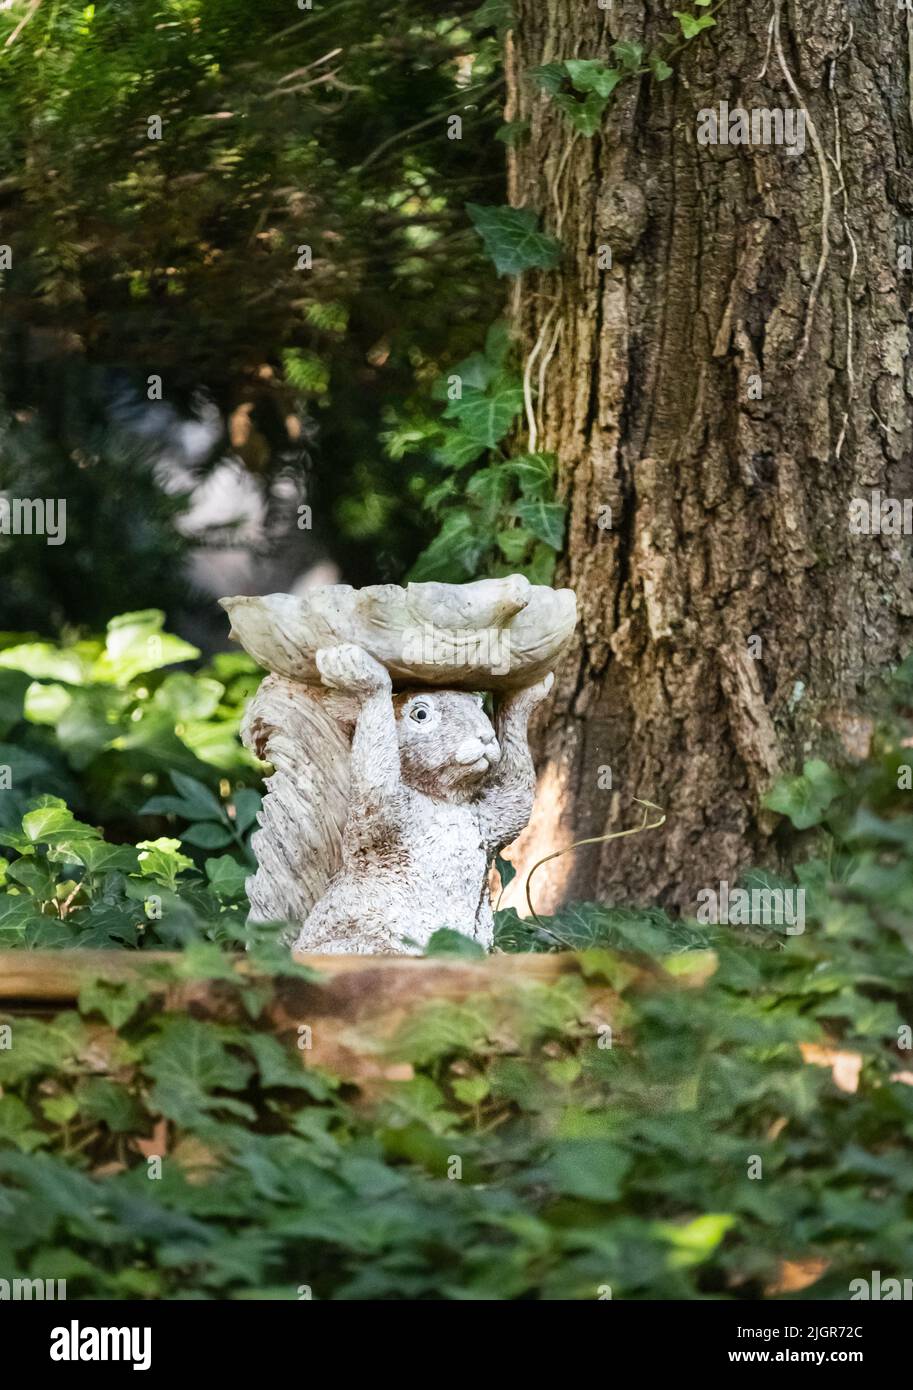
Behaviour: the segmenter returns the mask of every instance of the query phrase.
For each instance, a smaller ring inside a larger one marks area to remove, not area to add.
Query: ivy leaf
[[[829,807],[843,789],[843,783],[827,764],[820,760],[809,760],[804,763],[802,775],[781,779],[762,800],[767,808],[788,816],[795,828],[802,830],[821,823]]]
[[[456,1097],[461,1103],[471,1106],[477,1106],[486,1098],[490,1091],[490,1083],[485,1077],[477,1076],[468,1078],[457,1078],[452,1084],[452,1088]]]
[[[562,503],[544,501],[538,498],[521,499],[514,507],[514,513],[528,531],[556,551],[561,549],[564,535],[565,515],[565,507]]]
[[[469,387],[463,389],[462,399],[450,401],[445,412],[445,417],[457,419],[464,435],[486,448],[492,448],[505,437],[523,406],[523,387],[504,384],[488,393]]]
[[[139,1006],[150,995],[150,984],[140,979],[113,981],[99,978],[87,981],[80,989],[78,999],[79,1012],[83,1014],[99,1013],[112,1028],[119,1029],[134,1015]]]
[[[487,953],[482,945],[463,933],[451,928],[440,928],[433,932],[426,945],[424,954],[428,956],[451,955],[474,958],[485,958]]]
[[[509,325],[504,318],[499,318],[492,323],[486,334],[484,350],[485,356],[496,369],[502,369],[511,344],[511,337]]]
[[[482,557],[493,541],[479,526],[477,519],[461,509],[447,516],[438,535],[419,556],[409,573],[409,579],[415,582],[437,580],[457,582],[474,574]]]
[[[181,840],[160,836],[157,840],[138,842],[140,874],[163,882],[173,887],[178,874],[184,870],[193,868],[193,860],[180,853]]]
[[[222,1108],[245,1118],[254,1119],[255,1113],[251,1107],[231,1098],[213,1095],[216,1089],[236,1091],[244,1088],[253,1069],[252,1064],[230,1053],[214,1026],[186,1016],[168,1016],[161,1022],[158,1039],[150,1046],[146,1069],[156,1083],[149,1097],[150,1107],[179,1123],[193,1128],[202,1113]]]
[[[100,832],[95,828],[77,821],[62,799],[51,796],[40,797],[36,807],[23,817],[22,828],[32,842],[53,845],[68,839],[101,839]]]
[[[138,674],[154,671],[168,665],[198,657],[200,651],[183,640],[163,631],[164,615],[160,610],[151,609],[119,615],[108,624],[105,651],[97,660],[93,669],[94,679],[124,686]]]
[[[535,545],[531,559],[524,564],[524,573],[531,583],[539,585],[549,586],[553,583],[556,561],[556,551],[548,543],[539,542]]]
[[[135,1132],[144,1122],[144,1113],[138,1102],[123,1085],[106,1078],[90,1077],[81,1082],[76,1091],[76,1099],[80,1116],[89,1121],[105,1124],[112,1133],[121,1134]]]
[[[30,1153],[48,1143],[48,1137],[34,1127],[32,1114],[28,1107],[17,1096],[9,1095],[0,1097],[0,1143],[13,1146],[24,1153]]]
[[[617,57],[626,71],[635,72],[641,65],[643,54],[643,45],[636,41],[627,41],[623,40],[612,44],[612,51]]]
[[[607,67],[601,60],[590,60],[568,59],[564,65],[573,85],[577,90],[594,93],[605,100],[610,96],[623,77],[623,73],[618,69]],[[616,48],[624,45],[616,45]]]
[[[522,119],[503,123],[495,133],[495,139],[512,148],[517,146],[529,134],[530,124],[528,120]]]
[[[221,856],[207,858],[205,865],[206,874],[212,888],[220,897],[235,898],[244,898],[246,880],[250,870],[226,854]]]
[[[110,845],[101,840],[74,840],[51,848],[47,856],[50,862],[81,864],[90,875],[112,872],[136,872],[138,868],[138,855],[135,847],[123,845]]]
[[[710,27],[715,26],[716,22],[713,16],[709,14],[698,17],[685,12],[673,11],[673,15],[678,19],[684,38],[689,40],[695,37],[702,31]]]
[[[467,485],[466,493],[481,506],[486,521],[490,524],[494,522],[504,502],[510,482],[510,470],[502,464],[485,468],[474,474]]]
[[[458,429],[448,430],[443,444],[433,452],[432,456],[435,463],[449,471],[457,472],[478,458],[485,446],[476,439]]]
[[[568,118],[575,129],[588,138],[593,136],[601,127],[607,100],[591,92],[583,103],[564,93],[555,98],[556,103]]]
[[[467,211],[499,275],[518,275],[530,268],[551,269],[557,264],[561,253],[560,243],[538,229],[538,215],[533,209],[504,206],[484,206],[467,203]]]
[[[551,95],[559,93],[568,75],[563,62],[551,62],[532,69],[529,74],[530,79],[541,89]]]
[[[510,0],[483,0],[482,4],[473,14],[470,21],[474,32],[486,28],[495,28],[500,36],[513,26],[514,16]]]
[[[649,55],[648,61],[651,72],[654,78],[660,82],[667,80],[673,73],[672,67],[658,54],[654,54]]]
[[[497,543],[500,551],[507,563],[513,565],[518,565],[522,563],[533,538],[531,533],[522,527],[504,528],[497,533]]]
[[[535,453],[518,456],[510,461],[510,466],[516,476],[522,495],[526,498],[542,499],[552,492],[554,484],[555,458],[550,454]]]
[[[495,855],[495,867],[499,875],[502,889],[507,887],[512,880],[516,877],[516,868],[511,862],[505,859],[500,855]]]
[[[604,1140],[566,1140],[557,1149],[546,1166],[545,1178],[558,1192],[599,1202],[615,1202],[621,1196],[621,1183],[631,1164],[631,1156],[622,1149]]]

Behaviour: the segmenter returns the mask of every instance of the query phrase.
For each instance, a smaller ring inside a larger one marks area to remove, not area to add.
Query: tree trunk
[[[510,202],[535,208],[565,250],[559,270],[528,275],[513,303],[515,327],[539,387],[536,447],[555,453],[570,527],[561,579],[576,589],[582,614],[578,647],[559,673],[551,721],[543,732],[539,810],[514,857],[526,868],[554,849],[639,822],[638,796],[660,804],[669,817],[662,829],[558,857],[535,876],[533,901],[540,912],[567,898],[666,904],[694,911],[696,892],[753,864],[778,864],[785,839],[759,801],[777,774],[857,746],[867,684],[908,649],[913,613],[913,564],[908,536],[851,534],[848,504],[878,489],[896,499],[913,496],[907,314],[912,278],[897,252],[912,241],[913,17],[889,0],[784,5],[780,0],[729,0],[716,11],[717,24],[672,59],[673,76],[661,84],[643,77],[621,84],[596,136],[574,138],[565,114],[527,76],[536,65],[571,58],[608,58],[609,44],[624,37],[652,47],[675,23],[664,5],[622,0],[609,9],[557,0],[515,0],[516,26],[508,41],[508,118],[529,120],[529,138],[510,153]],[[806,111],[805,153],[791,155],[784,146],[699,144],[696,113],[721,103]],[[599,249],[611,247],[611,269],[599,268]]]

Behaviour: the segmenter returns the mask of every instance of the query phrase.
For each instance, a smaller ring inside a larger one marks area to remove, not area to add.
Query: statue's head
[[[470,794],[501,757],[500,749],[494,729],[482,706],[482,697],[470,693],[446,690],[422,690],[394,695],[403,782],[417,790],[445,799]]]

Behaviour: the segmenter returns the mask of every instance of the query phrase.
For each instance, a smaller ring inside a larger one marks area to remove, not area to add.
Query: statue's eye
[[[429,711],[426,706],[419,705],[412,710],[411,717],[414,721],[421,722],[427,720],[429,717]]]

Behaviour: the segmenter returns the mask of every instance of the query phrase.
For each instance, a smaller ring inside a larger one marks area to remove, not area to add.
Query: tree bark
[[[535,446],[557,455],[560,492],[568,506],[569,533],[561,580],[577,590],[581,616],[578,646],[559,672],[551,719],[543,733],[539,808],[514,857],[525,868],[554,849],[640,821],[635,796],[661,804],[669,817],[663,829],[559,857],[535,876],[534,901],[539,912],[569,898],[664,904],[694,911],[696,892],[753,864],[781,864],[785,838],[759,801],[776,776],[809,758],[854,749],[872,677],[907,651],[913,627],[913,565],[909,537],[850,534],[848,503],[877,489],[894,498],[913,497],[907,315],[913,277],[899,268],[898,247],[912,242],[913,17],[887,0],[785,4],[780,0],[729,0],[716,13],[717,24],[672,60],[674,75],[661,85],[643,77],[623,84],[594,138],[574,137],[567,119],[527,76],[539,64],[569,58],[603,57],[618,38],[641,40],[650,49],[675,23],[664,5],[622,0],[609,9],[557,0],[515,0],[516,24],[507,45],[508,119],[530,121],[529,139],[510,152],[510,200],[536,209],[565,248],[560,268],[526,277],[512,307],[515,329],[539,387]],[[806,150],[791,156],[783,146],[699,145],[696,113],[726,100],[733,106],[806,110]],[[612,268],[599,269],[599,247],[611,247]],[[762,382],[763,398],[752,399],[750,376]]]

